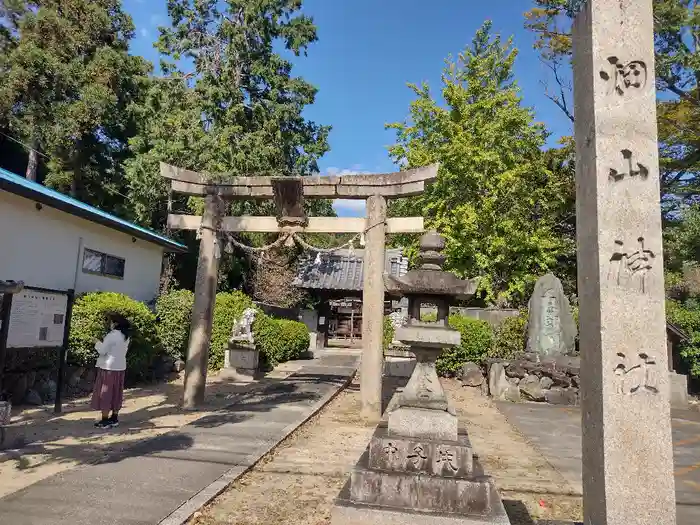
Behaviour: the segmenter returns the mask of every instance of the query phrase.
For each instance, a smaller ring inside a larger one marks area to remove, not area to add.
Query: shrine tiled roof
[[[330,254],[320,254],[320,262],[316,265],[316,254],[311,254],[301,258],[298,265],[297,275],[292,284],[297,287],[307,289],[345,291],[361,291],[363,287],[363,264],[364,250],[355,250],[353,254],[348,250],[339,250]],[[408,259],[402,255],[402,249],[387,249],[385,257],[385,272],[398,277],[406,274],[408,270]]]

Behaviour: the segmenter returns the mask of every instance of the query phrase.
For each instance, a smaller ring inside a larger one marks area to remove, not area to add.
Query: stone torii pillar
[[[365,235],[365,245],[363,267],[362,335],[363,351],[360,374],[361,382],[360,386],[362,406],[362,417],[372,421],[378,421],[382,414],[382,377],[384,365],[383,346],[383,331],[385,288],[384,283],[385,259],[385,230],[387,206],[386,199],[381,195],[373,195],[367,199],[366,210],[367,231]]]
[[[573,27],[577,206],[578,290],[580,302],[581,388],[584,523],[592,525],[675,525],[676,518],[670,412],[670,390],[666,348],[663,263],[657,134],[652,0],[590,0],[582,4]]]
[[[392,233],[423,233],[423,217],[386,218],[386,199],[414,196],[423,193],[425,184],[437,178],[438,164],[389,174],[318,177],[270,176],[244,177],[223,176],[213,177],[161,163],[161,175],[170,181],[172,191],[192,195],[205,197],[205,212],[203,216],[168,214],[169,229],[200,230],[201,238],[190,338],[188,347],[183,404],[185,408],[194,408],[204,401],[207,367],[218,271],[218,236],[219,232],[294,233],[366,233],[366,251],[363,299],[363,329],[364,349],[362,361],[361,384],[364,416],[373,420],[380,420],[383,361],[382,343],[384,292],[383,280],[385,235]],[[368,199],[368,218],[305,217],[303,210],[304,198],[331,199]],[[275,217],[244,216],[236,217],[221,217],[222,204],[229,200],[247,200],[273,199],[279,214]]]

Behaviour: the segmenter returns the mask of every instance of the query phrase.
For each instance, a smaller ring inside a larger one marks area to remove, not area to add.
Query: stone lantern
[[[409,320],[396,330],[396,339],[409,348],[415,354],[417,363],[408,383],[393,408],[377,428],[366,451],[352,472],[349,480],[336,502],[332,518],[332,525],[358,525],[368,523],[389,523],[396,525],[419,523],[427,525],[510,524],[492,478],[483,475],[483,471],[475,457],[465,429],[460,429],[455,411],[451,407],[436,372],[435,363],[442,351],[460,345],[462,335],[448,326],[449,308],[455,301],[472,298],[476,290],[476,280],[461,280],[451,273],[443,271],[445,240],[435,232],[428,232],[420,239],[420,268],[410,271],[403,277],[385,276],[385,283],[389,295],[407,297],[409,305]],[[420,309],[423,304],[437,305],[437,320],[433,322],[420,322]]]

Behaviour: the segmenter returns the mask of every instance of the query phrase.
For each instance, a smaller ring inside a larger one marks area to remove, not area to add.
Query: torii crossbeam
[[[386,199],[419,195],[425,190],[425,184],[437,179],[438,164],[389,174],[303,177],[285,176],[228,177],[203,174],[161,163],[161,175],[171,181],[171,191],[206,197],[203,216],[168,214],[168,225],[170,229],[200,230],[201,238],[190,336],[188,348],[183,404],[184,408],[194,408],[204,401],[207,366],[218,270],[217,239],[218,232],[341,233],[365,233],[366,244],[364,262],[361,391],[363,415],[372,421],[381,419],[381,392],[383,365],[382,335],[383,331],[385,238],[387,233],[421,233],[424,229],[422,217],[386,218]],[[367,218],[306,217],[303,211],[304,198],[321,199],[367,199]],[[259,217],[255,216],[223,217],[221,212],[223,200],[273,199],[277,209],[277,217]]]

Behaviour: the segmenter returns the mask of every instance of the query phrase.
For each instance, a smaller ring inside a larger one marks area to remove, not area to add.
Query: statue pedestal
[[[262,372],[259,368],[259,351],[255,349],[255,345],[247,340],[231,340],[225,352],[225,361],[224,368],[221,372],[222,377],[241,382],[249,382],[258,379],[262,376]]]
[[[428,525],[509,525],[509,520],[492,479],[485,475],[473,451],[465,430],[461,429],[455,441],[394,436],[383,421],[375,432],[366,451],[350,474],[350,478],[336,500],[331,517],[331,525],[414,525],[418,523]]]
[[[331,520],[332,525],[360,525],[371,524],[411,525],[418,523],[429,525],[506,525],[510,523],[493,480],[485,474],[473,452],[465,429],[459,429],[458,419],[448,400],[435,369],[435,363],[442,350],[460,344],[460,333],[443,326],[410,325],[397,329],[397,337],[410,345],[410,352],[415,355],[416,364],[410,379],[386,421],[380,423],[366,451],[350,474],[350,479],[336,501]]]

